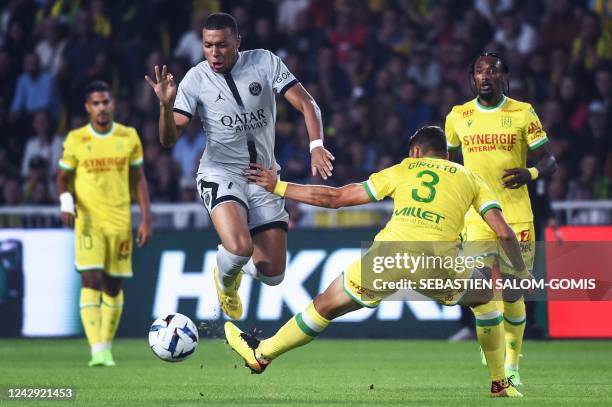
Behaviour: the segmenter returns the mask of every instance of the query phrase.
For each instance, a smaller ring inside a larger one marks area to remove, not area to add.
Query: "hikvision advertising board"
[[[212,275],[218,238],[213,230],[207,231],[156,231],[151,241],[145,248],[135,249],[133,257],[134,277],[126,281],[124,312],[118,336],[145,337],[150,321],[165,313],[178,311],[190,316],[210,336],[221,336],[224,319],[219,313]],[[81,335],[78,307],[80,279],[73,266],[73,233],[67,230],[5,230],[0,231],[5,267],[0,270],[0,310],[11,321],[12,329],[4,329],[0,336],[64,336]],[[272,332],[295,313],[303,310],[309,302],[352,262],[360,257],[362,241],[372,240],[377,230],[368,229],[332,230],[295,230],[289,233],[286,277],[281,285],[273,287],[266,286],[245,276],[240,291],[245,311],[241,326]],[[376,309],[363,309],[337,320],[325,334],[330,337],[383,337],[446,338],[459,328],[460,307],[445,307],[430,301],[385,301]]]

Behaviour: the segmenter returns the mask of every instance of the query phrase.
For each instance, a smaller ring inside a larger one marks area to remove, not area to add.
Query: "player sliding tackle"
[[[436,242],[428,246],[433,248],[453,245],[462,228],[465,214],[470,207],[474,207],[496,234],[518,277],[532,278],[526,270],[515,234],[505,221],[499,205],[493,198],[491,191],[481,179],[461,165],[447,161],[448,155],[445,135],[440,127],[422,127],[412,136],[409,146],[409,157],[398,164],[371,175],[366,182],[346,185],[339,188],[290,184],[277,180],[276,172],[254,163],[245,174],[249,180],[280,196],[313,205],[334,208],[364,204],[388,197],[394,199],[394,211],[390,221],[375,237],[375,244],[382,242]],[[361,260],[357,260],[337,277],[323,293],[318,295],[306,310],[294,316],[271,338],[260,340],[253,335],[244,333],[229,321],[225,325],[225,332],[229,345],[239,354],[254,373],[261,373],[275,358],[292,349],[310,342],[324,330],[333,319],[364,307],[374,307],[394,292],[377,290],[362,278]],[[491,300],[491,291],[451,290],[422,292],[446,305],[460,303],[471,307],[476,317],[478,339],[487,359],[491,380],[491,397],[522,397],[504,373],[504,339],[503,318]],[[454,269],[438,269],[434,270],[422,269],[412,270],[407,277],[414,281],[432,277],[447,279],[469,278],[476,279],[484,278],[476,269],[459,273]],[[408,207],[436,213],[438,222],[426,221],[434,217],[404,216]]]

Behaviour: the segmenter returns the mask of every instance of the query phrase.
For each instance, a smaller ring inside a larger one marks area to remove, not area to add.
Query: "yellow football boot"
[[[231,322],[226,322],[224,328],[226,339],[229,345],[245,362],[245,366],[249,368],[253,374],[262,374],[271,361],[256,358],[256,350],[259,345],[260,341],[256,338],[254,334],[248,334],[243,332]]]
[[[221,289],[221,282],[219,276],[220,270],[216,266],[213,270],[216,292],[217,290],[218,299],[222,310],[224,314],[233,319],[240,319],[242,315],[243,311],[242,303],[238,293],[238,289],[240,285],[242,277],[242,273],[239,273],[231,287],[225,289],[225,291]]]

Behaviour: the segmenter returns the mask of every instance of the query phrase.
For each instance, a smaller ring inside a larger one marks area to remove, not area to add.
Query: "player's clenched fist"
[[[172,105],[176,96],[177,87],[173,79],[173,75],[169,73],[166,65],[162,65],[161,75],[158,64],[154,68],[156,80],[155,82],[147,75],[145,75],[145,79],[153,89],[159,99],[161,104],[166,105]]]

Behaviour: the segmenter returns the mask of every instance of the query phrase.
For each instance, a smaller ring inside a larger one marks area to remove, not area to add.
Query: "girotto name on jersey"
[[[501,133],[497,134],[493,133],[494,134],[483,134],[467,135],[463,137],[463,145],[467,148],[467,152],[492,151],[499,150],[512,151],[513,148],[517,141],[517,134],[511,133]]]
[[[221,118],[221,123],[225,126],[234,129],[236,133],[246,131],[259,129],[267,126],[268,122],[265,113],[265,109],[261,108],[254,112],[248,112],[232,115],[226,115]]]

